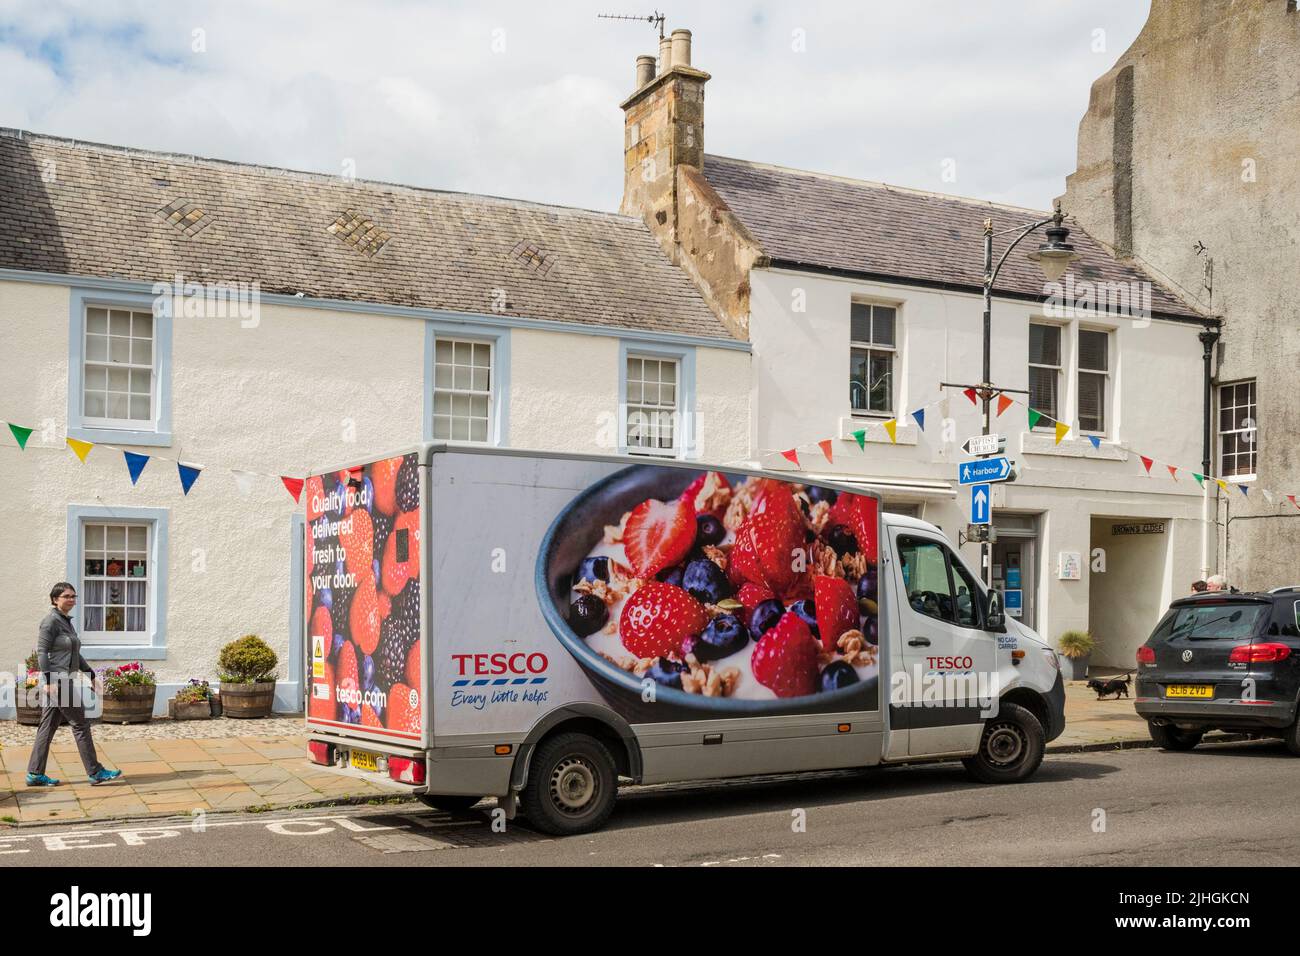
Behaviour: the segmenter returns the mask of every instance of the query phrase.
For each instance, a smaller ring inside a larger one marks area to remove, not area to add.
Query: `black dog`
[[[1087,680],[1087,686],[1096,692],[1098,700],[1103,699],[1106,695],[1115,694],[1117,700],[1121,694],[1127,698],[1129,694],[1129,685],[1133,674],[1130,673],[1121,678],[1112,678],[1107,680],[1091,679]]]

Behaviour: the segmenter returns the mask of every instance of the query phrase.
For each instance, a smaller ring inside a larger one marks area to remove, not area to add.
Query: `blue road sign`
[[[971,486],[971,497],[970,524],[986,525],[991,523],[991,486],[987,484],[975,484]]]
[[[960,485],[969,485],[979,483],[1003,481],[1007,480],[1011,474],[1011,461],[1004,455],[960,463],[958,467],[958,477]]]

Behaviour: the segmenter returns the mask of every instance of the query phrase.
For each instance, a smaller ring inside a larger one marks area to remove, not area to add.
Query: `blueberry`
[[[341,634],[335,633],[332,640],[331,649],[329,655],[329,660],[333,661],[337,659],[338,655],[342,648],[345,640]]]
[[[363,481],[364,495],[367,511],[373,513],[374,495],[373,483],[370,477],[366,477]]]
[[[817,624],[815,602],[811,599],[803,599],[792,605],[789,610],[796,614],[799,617],[808,625],[814,637],[820,636]]]
[[[381,574],[381,568],[379,558],[372,559],[372,569],[375,581],[377,582],[382,581]]]
[[[837,555],[841,555],[856,553],[859,549],[859,544],[855,536],[846,526],[836,525],[827,534],[827,542]]]
[[[785,612],[785,608],[778,599],[769,599],[758,604],[753,610],[750,620],[750,628],[757,641],[768,630],[776,625]]]
[[[597,581],[597,580],[609,582],[609,558],[604,556],[586,558],[581,562],[577,576],[578,580]]]
[[[685,665],[674,662],[666,658],[659,657],[646,672],[644,676],[663,686],[681,689],[681,675],[685,669]]]
[[[333,598],[332,592],[330,588],[326,587],[321,589],[318,593],[320,598],[320,605],[328,609],[332,608]]]
[[[363,690],[368,691],[374,686],[375,665],[371,655],[364,655],[361,668],[362,684]]]
[[[682,577],[682,586],[699,601],[714,604],[732,595],[733,590],[725,573],[712,561],[706,558],[702,558],[690,561]]]
[[[683,570],[682,566],[673,566],[662,570],[655,576],[659,581],[681,587],[683,578]]]
[[[876,566],[869,566],[857,583],[857,596],[860,602],[864,600],[877,600],[878,590],[878,579]]]
[[[572,603],[569,614],[569,622],[574,631],[580,636],[585,637],[601,629],[606,623],[608,619],[608,610],[603,600],[593,594],[581,594]]]
[[[335,488],[335,510],[331,511],[331,515],[336,518],[343,518],[347,507],[347,487],[341,482],[337,482]]]
[[[725,538],[726,530],[720,521],[711,514],[701,514],[696,517],[697,529],[696,543],[700,546],[720,544]]]
[[[834,505],[837,499],[838,495],[836,491],[818,486],[811,485],[806,487],[806,493],[809,499],[814,503],[824,501],[829,505]]]
[[[866,627],[864,632],[867,642],[872,645],[878,645],[878,618],[872,615],[866,622]]]
[[[731,655],[745,647],[750,637],[748,629],[734,614],[724,614],[712,619],[700,636],[693,649],[695,655],[699,661],[717,660]]]
[[[821,673],[819,681],[819,691],[825,692],[847,687],[858,682],[858,676],[853,667],[844,661],[833,661]]]

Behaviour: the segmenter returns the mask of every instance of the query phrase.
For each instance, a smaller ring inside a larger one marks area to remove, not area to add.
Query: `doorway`
[[[993,575],[992,587],[1004,592],[1006,613],[1031,629],[1037,630],[1037,550],[1038,542],[1037,517],[1033,515],[1016,515],[994,514],[994,524],[998,539],[992,547]]]

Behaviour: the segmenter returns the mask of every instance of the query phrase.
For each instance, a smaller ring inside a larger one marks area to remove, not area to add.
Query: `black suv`
[[[1300,695],[1300,585],[1258,593],[1210,592],[1175,600],[1137,655],[1136,712],[1148,720],[1151,737],[1162,749],[1191,750],[1207,731],[1216,729],[1284,739],[1291,752],[1300,755],[1300,728],[1297,724],[1297,702]]]

